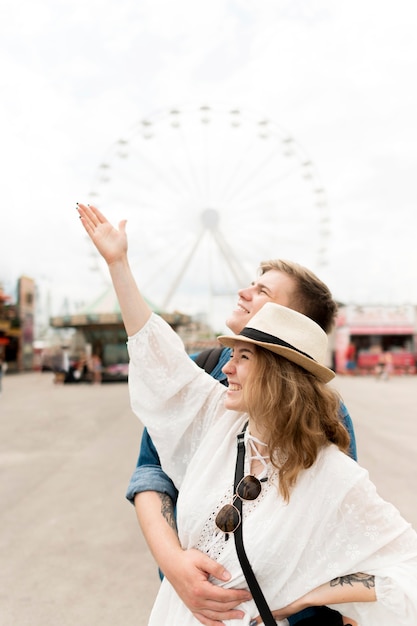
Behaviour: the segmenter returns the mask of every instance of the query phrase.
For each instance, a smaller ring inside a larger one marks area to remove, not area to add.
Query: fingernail
[[[222,573],[222,578],[225,582],[226,581],[230,580],[231,576],[231,574],[226,570],[225,569]]]
[[[256,626],[257,624],[257,620],[256,618],[252,620],[251,619],[249,626]]]

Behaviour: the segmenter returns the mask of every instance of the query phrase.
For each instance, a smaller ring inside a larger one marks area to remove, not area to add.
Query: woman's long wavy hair
[[[329,387],[315,376],[289,360],[265,349],[256,346],[256,366],[251,373],[244,391],[244,397],[248,412],[259,430],[263,433],[262,439],[268,446],[271,462],[279,471],[279,490],[285,500],[289,501],[291,489],[295,484],[301,471],[312,466],[321,448],[332,443],[336,444],[343,452],[347,452],[350,442],[348,433],[339,417],[340,398],[336,391]]]

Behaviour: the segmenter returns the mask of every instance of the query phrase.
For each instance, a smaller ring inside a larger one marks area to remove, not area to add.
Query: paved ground
[[[0,405],[0,626],[145,626],[159,582],[155,568],[138,528],[133,508],[124,498],[124,491],[136,460],[141,425],[130,412],[126,384],[111,384],[93,387],[88,385],[54,385],[50,374],[30,373],[4,377]],[[338,378],[335,384],[342,393],[355,423],[360,460],[368,468],[382,495],[396,504],[406,518],[417,528],[417,501],[415,495],[417,476],[416,440],[417,430],[417,377],[403,377],[384,382],[368,378]]]

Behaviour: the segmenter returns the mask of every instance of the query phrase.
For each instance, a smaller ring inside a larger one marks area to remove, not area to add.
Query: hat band
[[[277,345],[288,348],[297,352],[311,360],[317,362],[310,355],[300,350],[289,343],[279,338],[264,332],[249,327],[245,327],[239,334],[255,341]]]

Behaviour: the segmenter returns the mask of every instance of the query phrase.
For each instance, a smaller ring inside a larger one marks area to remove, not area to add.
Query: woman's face
[[[253,372],[256,365],[257,359],[256,346],[242,341],[236,341],[233,349],[231,358],[227,364],[223,367],[222,371],[226,374],[228,382],[228,389],[225,401],[225,408],[237,411],[246,411],[247,409],[244,399],[244,395],[243,391],[248,382],[249,375]]]

